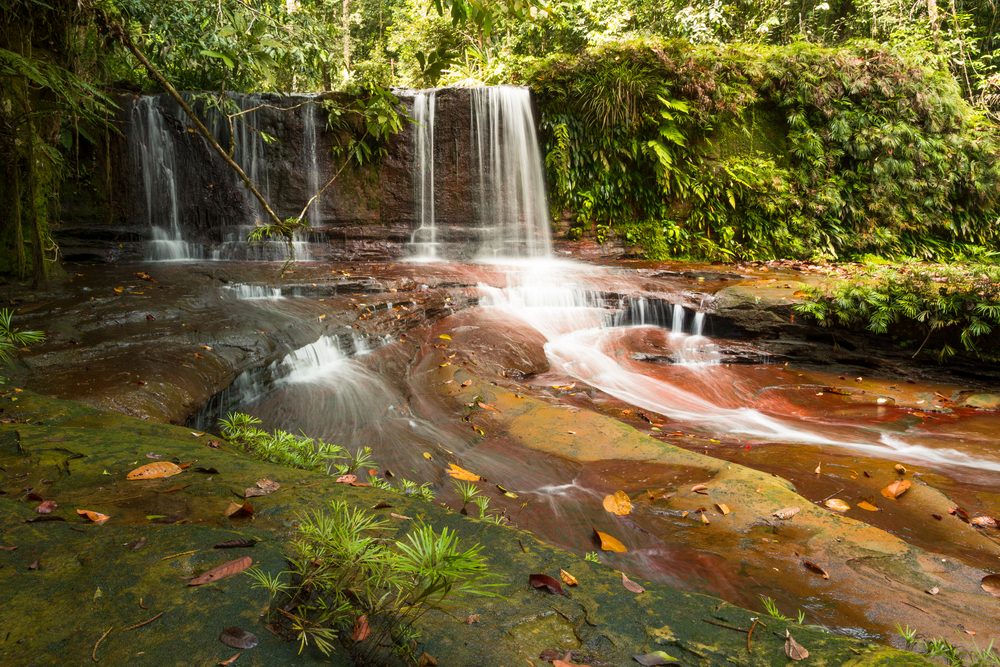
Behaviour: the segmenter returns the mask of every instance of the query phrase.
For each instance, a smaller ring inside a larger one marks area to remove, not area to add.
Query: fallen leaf
[[[6,546],[0,545],[0,550],[5,551],[12,551],[16,550],[19,546]]]
[[[981,588],[995,597],[1000,598],[1000,574],[991,574],[984,577],[981,581]]]
[[[560,659],[557,659],[552,661],[553,667],[588,667],[590,666],[567,662]]]
[[[58,504],[53,501],[49,500],[43,502],[37,507],[35,508],[35,512],[42,514],[50,514],[53,510],[58,508]]]
[[[411,520],[411,517],[409,517],[402,515],[394,513],[390,513],[390,516],[394,518],[405,520]]]
[[[895,464],[894,468],[898,473],[902,475],[906,473],[906,468],[900,464]]]
[[[249,502],[241,504],[231,501],[225,512],[227,517],[242,516],[240,515],[253,516],[254,511]]]
[[[251,547],[255,545],[258,540],[254,539],[239,538],[215,544],[213,548],[217,549],[230,548]]]
[[[209,474],[217,474],[220,472],[216,468],[212,467],[195,467],[192,471],[199,472]]]
[[[837,511],[845,512],[850,509],[850,505],[844,501],[839,499],[830,499],[825,502],[825,506],[830,509]]]
[[[480,622],[480,618],[478,614],[472,614],[474,615],[469,615],[465,621],[466,624],[469,625]]]
[[[212,350],[213,348],[209,346],[205,345],[200,346],[204,349],[208,350]]]
[[[602,550],[623,553],[627,552],[627,548],[617,539],[607,534],[594,529],[594,533],[600,543]]]
[[[896,499],[904,493],[910,488],[911,484],[910,480],[898,480],[893,482],[881,491],[882,495],[891,499]]]
[[[40,560],[35,560],[27,566],[27,569],[31,570],[35,570],[39,568],[40,564]]]
[[[390,508],[393,507],[391,504],[384,502],[380,502],[371,507],[373,510],[376,509]]]
[[[700,516],[701,520],[703,524],[707,525],[711,524],[705,513],[701,511]]]
[[[365,639],[370,635],[370,629],[366,615],[361,615],[355,622],[350,640],[357,642],[363,641]]]
[[[171,462],[162,461],[142,466],[127,474],[127,480],[139,480],[164,478],[176,475],[182,473],[182,468]]]
[[[630,591],[634,593],[640,594],[645,592],[645,590],[642,586],[635,582],[631,580],[622,572],[622,583],[625,588]]]
[[[336,483],[345,483],[350,484],[356,482],[357,478],[356,475],[348,474],[349,475],[344,475],[336,479]]]
[[[199,359],[203,359],[205,357],[199,353],[194,353],[194,357]]]
[[[451,462],[450,467],[445,472],[454,478],[465,481],[487,481],[483,477],[462,468]]]
[[[814,472],[818,475],[821,474],[821,461],[817,466]]]
[[[227,667],[237,660],[241,654],[241,652],[239,652],[227,660],[222,661],[218,663],[219,667]]]
[[[655,652],[643,655],[632,655],[634,660],[645,667],[651,667],[663,665],[673,666],[682,664],[676,659],[671,657],[663,651],[655,651]]]
[[[188,582],[188,586],[195,586],[213,582],[229,577],[244,571],[252,565],[252,559],[249,555],[241,558],[227,562],[208,571]],[[253,644],[249,646],[245,646],[236,644],[227,644],[235,648],[251,648],[257,644],[256,638],[250,635],[253,639]],[[227,632],[234,630],[231,627]]]
[[[498,484],[497,483],[496,488],[505,496],[514,499],[518,499],[518,495],[510,491]]]
[[[147,537],[143,537],[133,542],[128,545],[129,550],[137,550],[143,546],[147,543]]]
[[[492,411],[497,411],[497,408],[489,404],[484,403],[482,402],[478,402],[477,405],[481,408],[485,410]]]
[[[578,585],[578,580],[571,574],[560,568],[560,577],[562,581],[568,585],[573,586]]]
[[[245,498],[263,496],[268,495],[280,489],[280,484],[271,480],[264,478],[256,482],[256,487],[250,487],[245,490]]]
[[[236,626],[225,629],[222,633],[219,638],[222,643],[233,648],[244,649],[249,649],[255,647],[258,643],[258,638],[254,635]],[[235,659],[235,657],[229,660]]]
[[[424,452],[423,455],[424,458],[428,460],[433,460],[432,455],[426,452]]]
[[[796,507],[790,507],[792,508],[787,508],[777,511],[772,515],[782,520],[786,520],[791,518],[795,515],[800,512],[800,508]]]
[[[692,487],[691,491],[697,493],[704,495],[707,495],[707,491],[708,487],[704,484],[700,484]]]
[[[111,517],[94,511],[76,509],[78,515],[85,516],[97,525],[102,525]]]
[[[949,510],[949,514],[955,515],[962,520],[967,523],[972,523],[969,515],[966,511],[959,507],[956,507]]]
[[[931,595],[937,595],[940,591],[939,587],[934,587],[924,592],[926,592]]]
[[[441,334],[440,336],[439,334],[439,338],[445,340],[451,340],[451,338],[449,335],[445,334]]]
[[[531,574],[529,577],[529,584],[535,588],[546,588],[550,593],[563,595],[565,594],[558,580],[548,575],[542,574]]]
[[[174,492],[188,488],[192,484],[183,484],[185,485],[180,485],[169,488],[159,493],[166,494]]]
[[[66,438],[62,437],[46,437],[42,440],[49,442],[66,442],[67,440]],[[22,391],[20,390],[15,390],[18,391]]]
[[[719,510],[724,516],[729,514],[731,510],[728,507],[728,506],[722,503],[717,503],[716,505]]]
[[[620,490],[613,494],[606,496],[603,500],[603,506],[606,511],[621,516],[628,515],[632,509],[632,505],[629,496],[624,492]]]
[[[466,382],[461,383],[462,388],[463,387],[466,387],[471,386],[472,382],[471,380],[467,380]]]
[[[809,658],[809,651],[795,641],[786,629],[786,640],[784,648],[786,654],[791,660],[799,661]]]
[[[879,508],[875,505],[867,501],[863,501],[858,503],[858,507],[865,510],[870,511],[879,511]]]
[[[981,527],[998,528],[998,522],[994,518],[987,516],[978,516],[971,519],[970,522],[973,526]]]
[[[417,667],[436,667],[438,664],[437,660],[432,656],[426,652],[423,652],[419,657],[417,663]]]
[[[810,561],[807,560],[802,563],[806,568],[821,575],[825,579],[830,579],[829,575],[824,568]]]

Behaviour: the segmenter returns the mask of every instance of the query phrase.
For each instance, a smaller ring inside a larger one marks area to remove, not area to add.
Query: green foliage
[[[905,642],[906,649],[934,658],[941,658],[945,660],[945,664],[955,667],[995,667],[1000,665],[1000,656],[993,648],[993,641],[984,649],[964,650],[955,646],[947,639],[930,639],[926,641],[917,639],[917,630],[910,628],[908,625],[904,627],[897,623],[896,631]]]
[[[20,349],[32,344],[41,342],[46,338],[43,331],[21,331],[12,326],[13,312],[7,309],[0,309],[0,363],[10,364],[15,353]]]
[[[866,42],[830,49],[799,42],[787,47],[690,47],[686,43],[644,40],[595,47],[575,59],[551,58],[530,79],[537,92],[554,210],[570,212],[581,224],[607,225],[629,243],[641,245],[650,257],[683,256],[713,259],[791,257],[838,258],[868,252],[939,257],[942,247],[996,247],[1000,206],[1000,131],[972,113],[949,74],[922,67]]]
[[[281,593],[292,597],[284,609],[294,608],[294,613],[284,612],[303,649],[309,642],[328,655],[339,640],[360,665],[384,664],[394,656],[413,661],[419,634],[413,624],[429,611],[447,611],[452,600],[459,595],[496,596],[478,545],[461,551],[456,535],[445,527],[440,534],[420,523],[401,540],[395,541],[378,536],[388,525],[358,509],[351,509],[343,502],[331,501],[326,508],[301,516],[294,546],[296,553],[288,573],[294,584],[281,582],[282,576],[250,571],[259,586],[269,591],[273,599]],[[362,622],[371,632],[356,642],[347,638]]]
[[[253,416],[242,413],[231,413],[220,421],[221,432],[224,437],[258,459],[291,467],[315,471],[350,475],[346,470],[355,471],[361,466],[376,465],[370,458],[371,451],[368,447],[352,454],[343,447],[304,436],[296,436],[280,429],[271,434],[257,426],[262,422]]]
[[[854,328],[861,326],[876,334],[885,335],[901,332],[921,331],[923,339],[913,356],[917,356],[934,336],[937,346],[934,353],[940,363],[961,349],[978,358],[994,361],[999,358],[993,352],[1000,323],[1000,266],[976,264],[961,267],[911,264],[896,266],[870,264],[826,290],[810,289],[807,300],[795,306],[796,311],[807,316],[821,325]]]

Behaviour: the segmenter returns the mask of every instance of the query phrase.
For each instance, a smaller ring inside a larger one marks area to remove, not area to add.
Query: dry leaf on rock
[[[956,507],[949,510],[949,514],[955,515],[963,521],[967,523],[971,523],[970,515],[966,511],[959,507]]]
[[[265,478],[260,480],[256,483],[256,487],[251,487],[246,489],[245,494],[245,498],[268,495],[276,491],[280,488],[280,484],[271,480]]]
[[[858,504],[858,508],[864,509],[868,511],[880,511],[877,506],[867,501],[863,501]]]
[[[359,642],[367,638],[370,634],[370,627],[366,616],[362,615],[356,620],[352,631],[351,638],[352,641]]]
[[[233,560],[216,567],[189,581],[187,585],[192,586],[201,585],[214,582],[242,572],[251,566],[253,561],[251,557],[246,556],[239,559]],[[235,648],[252,648],[252,646],[243,646],[235,644],[228,644]],[[254,645],[256,645],[256,638],[254,638]]]
[[[571,574],[560,568],[560,577],[565,584],[573,586],[578,585],[578,580]]]
[[[910,488],[911,484],[910,480],[896,480],[880,491],[885,498],[896,499],[904,493]]]
[[[129,550],[137,550],[143,546],[147,543],[147,538],[143,537],[135,541],[134,541],[128,545]]]
[[[253,516],[254,510],[248,501],[242,504],[231,501],[225,513],[227,517],[249,516]]]
[[[94,511],[77,509],[77,514],[86,517],[97,525],[103,525],[111,517]]]
[[[704,484],[700,484],[692,487],[691,491],[704,495],[707,495],[707,491],[708,487]]]
[[[227,667],[237,660],[241,654],[241,651],[236,654],[228,659],[222,661],[218,663],[219,667]]]
[[[336,479],[336,483],[343,483],[352,484],[357,481],[357,476],[352,474],[350,474],[341,476]]]
[[[242,649],[249,649],[258,645],[258,638],[254,635],[236,626],[224,629],[219,638],[222,643],[233,648]]]
[[[215,544],[213,548],[217,549],[232,548],[251,547],[255,545],[258,540],[252,539],[239,538]]]
[[[790,519],[795,515],[800,512],[800,508],[796,507],[789,508],[785,508],[778,511],[772,515],[782,520],[786,520]]]
[[[631,580],[622,572],[622,583],[625,588],[630,591],[639,594],[644,593],[645,589],[637,583]]]
[[[731,510],[728,507],[728,506],[722,503],[716,503],[716,506],[719,510],[724,516],[729,514]]]
[[[394,518],[405,520],[411,520],[411,517],[409,517],[395,513],[390,513],[390,516]]]
[[[939,587],[934,587],[924,592],[926,592],[931,595],[937,595],[940,591]]]
[[[799,661],[809,658],[809,651],[795,641],[787,630],[786,631],[785,653],[791,660]]]
[[[894,468],[898,473],[902,475],[906,473],[906,468],[900,464],[895,464]]]
[[[58,504],[53,501],[49,500],[43,502],[37,507],[35,508],[35,512],[42,514],[50,514],[53,510],[58,508]]]
[[[552,661],[553,667],[590,667],[586,665],[582,665],[568,662],[558,659]]]
[[[606,511],[621,516],[628,515],[632,509],[632,505],[629,496],[620,490],[613,494],[606,496],[603,500],[603,506]]]
[[[471,380],[468,380],[460,384],[462,387],[466,387],[471,386],[472,382]]]
[[[996,574],[991,574],[984,577],[981,581],[981,588],[995,597],[1000,598],[1000,575]]]
[[[545,588],[551,593],[564,595],[565,593],[562,588],[560,582],[551,576],[543,574],[531,574],[529,577],[529,584],[535,588]]]
[[[594,529],[594,533],[600,543],[602,550],[624,553],[628,550],[619,540],[607,534]]]
[[[994,518],[987,516],[978,516],[971,519],[970,522],[973,526],[981,527],[998,528],[998,522]]]
[[[810,561],[807,560],[802,563],[806,568],[821,575],[825,579],[830,579],[829,575],[824,568]]]
[[[825,502],[825,506],[830,509],[837,511],[844,512],[848,511],[850,509],[850,505],[844,501],[839,499],[830,499]]]
[[[480,622],[480,618],[478,614],[472,614],[474,615],[469,615],[465,621],[466,624],[469,625]]]
[[[483,477],[462,468],[451,462],[450,468],[445,471],[445,472],[453,477],[453,478],[465,481],[487,481]]]
[[[656,651],[651,653],[643,655],[632,655],[634,660],[645,667],[666,666],[681,666],[681,662],[662,651]]]
[[[140,467],[128,473],[127,480],[139,480],[164,478],[176,475],[182,473],[182,468],[173,463],[165,461],[159,461],[159,462],[148,464]]]
[[[417,667],[436,667],[438,664],[437,659],[424,651],[419,657],[417,663]]]

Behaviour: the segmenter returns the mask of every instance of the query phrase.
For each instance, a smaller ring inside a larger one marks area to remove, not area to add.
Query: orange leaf
[[[858,507],[865,510],[870,511],[879,511],[879,508],[875,505],[866,501],[861,501],[863,502],[858,503]]]
[[[825,569],[814,563],[807,560],[802,563],[806,568],[815,572],[821,575],[825,579],[830,579],[829,574],[825,570]]]
[[[450,469],[445,470],[448,474],[457,479],[465,481],[486,481],[481,476],[464,469],[451,462]]]
[[[704,495],[708,494],[707,493],[707,486],[703,484],[700,484],[692,487],[691,491]]]
[[[567,662],[559,659],[555,659],[552,663],[553,667],[588,667],[590,666]]]
[[[127,480],[139,480],[164,478],[179,474],[183,471],[179,466],[173,463],[164,461],[160,461],[142,466],[130,472],[127,476]]]
[[[85,516],[91,521],[98,525],[103,525],[111,517],[94,511],[76,509],[78,515]]]
[[[621,516],[627,515],[631,512],[632,506],[629,496],[620,490],[613,494],[605,497],[603,501],[603,505],[605,510],[611,513]]]
[[[889,485],[881,491],[882,495],[891,499],[896,499],[909,489],[912,483],[908,480],[897,480]]]
[[[482,402],[478,402],[478,406],[483,409],[485,410],[492,411],[498,411],[496,410],[498,409],[491,405]]]
[[[242,504],[231,502],[226,511],[226,516],[231,517],[243,515],[253,516],[254,510],[248,501]]]
[[[370,628],[366,616],[362,615],[355,622],[351,637],[352,641],[358,642],[362,641],[370,635]]]
[[[562,569],[560,571],[560,577],[565,584],[573,586],[578,585],[578,580],[574,576]]]
[[[800,508],[796,507],[792,507],[790,508],[786,508],[775,512],[773,516],[783,520],[787,520],[791,518],[796,514],[800,512]]]
[[[242,572],[251,566],[253,561],[249,555],[248,556],[225,563],[204,573],[188,582],[189,587],[214,582]]]
[[[627,552],[627,548],[617,539],[607,534],[594,529],[594,532],[600,542],[602,550],[623,553]]]
[[[227,660],[222,661],[218,663],[219,667],[227,667],[237,660],[241,654],[241,652],[239,652]]]

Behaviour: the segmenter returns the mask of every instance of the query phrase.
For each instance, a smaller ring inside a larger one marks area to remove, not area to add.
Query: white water
[[[321,188],[320,173],[318,163],[318,136],[316,122],[316,104],[309,103],[304,108],[303,115],[304,137],[304,147],[307,165],[306,171],[307,179],[307,197],[311,198],[317,194]],[[323,221],[320,205],[321,200],[317,198],[310,206],[306,216],[310,225],[314,227],[319,226]]]
[[[263,285],[250,285],[241,283],[229,287],[235,294],[238,300],[275,300],[284,298],[280,287],[271,287]]]
[[[508,273],[509,285],[502,289],[481,285],[483,306],[502,309],[543,334],[546,339],[545,352],[553,368],[630,404],[684,424],[695,424],[712,433],[747,439],[847,448],[874,456],[917,463],[967,467],[1000,471],[1000,461],[978,458],[956,450],[909,442],[895,435],[883,433],[872,427],[857,427],[848,423],[832,424],[835,437],[820,434],[791,420],[765,414],[750,407],[725,407],[714,400],[717,388],[708,383],[710,376],[706,375],[704,387],[697,395],[663,380],[628,368],[628,351],[622,347],[619,338],[626,329],[612,326],[617,318],[609,315],[600,296],[586,286],[567,282],[567,276],[596,270],[568,265],[559,269],[546,268]],[[694,358],[695,353],[704,354],[702,331],[705,315],[696,313],[690,335],[684,334],[685,310],[680,304],[674,304],[671,339],[675,341],[677,360],[698,372],[722,373],[722,368],[710,372],[703,359]],[[636,305],[633,310],[644,314],[645,309]]]
[[[433,261],[438,259],[438,247],[434,205],[434,125],[436,90],[417,92],[414,97],[413,115],[416,126],[414,130],[415,140],[413,173],[414,177],[414,198],[418,227],[411,236],[411,243],[416,261]]]
[[[140,97],[133,108],[131,128],[133,150],[141,167],[146,201],[147,220],[151,230],[151,239],[148,246],[147,259],[154,261],[176,261],[200,258],[200,248],[191,245],[184,240],[181,229],[176,176],[177,168],[173,146],[173,139],[154,97]]]

